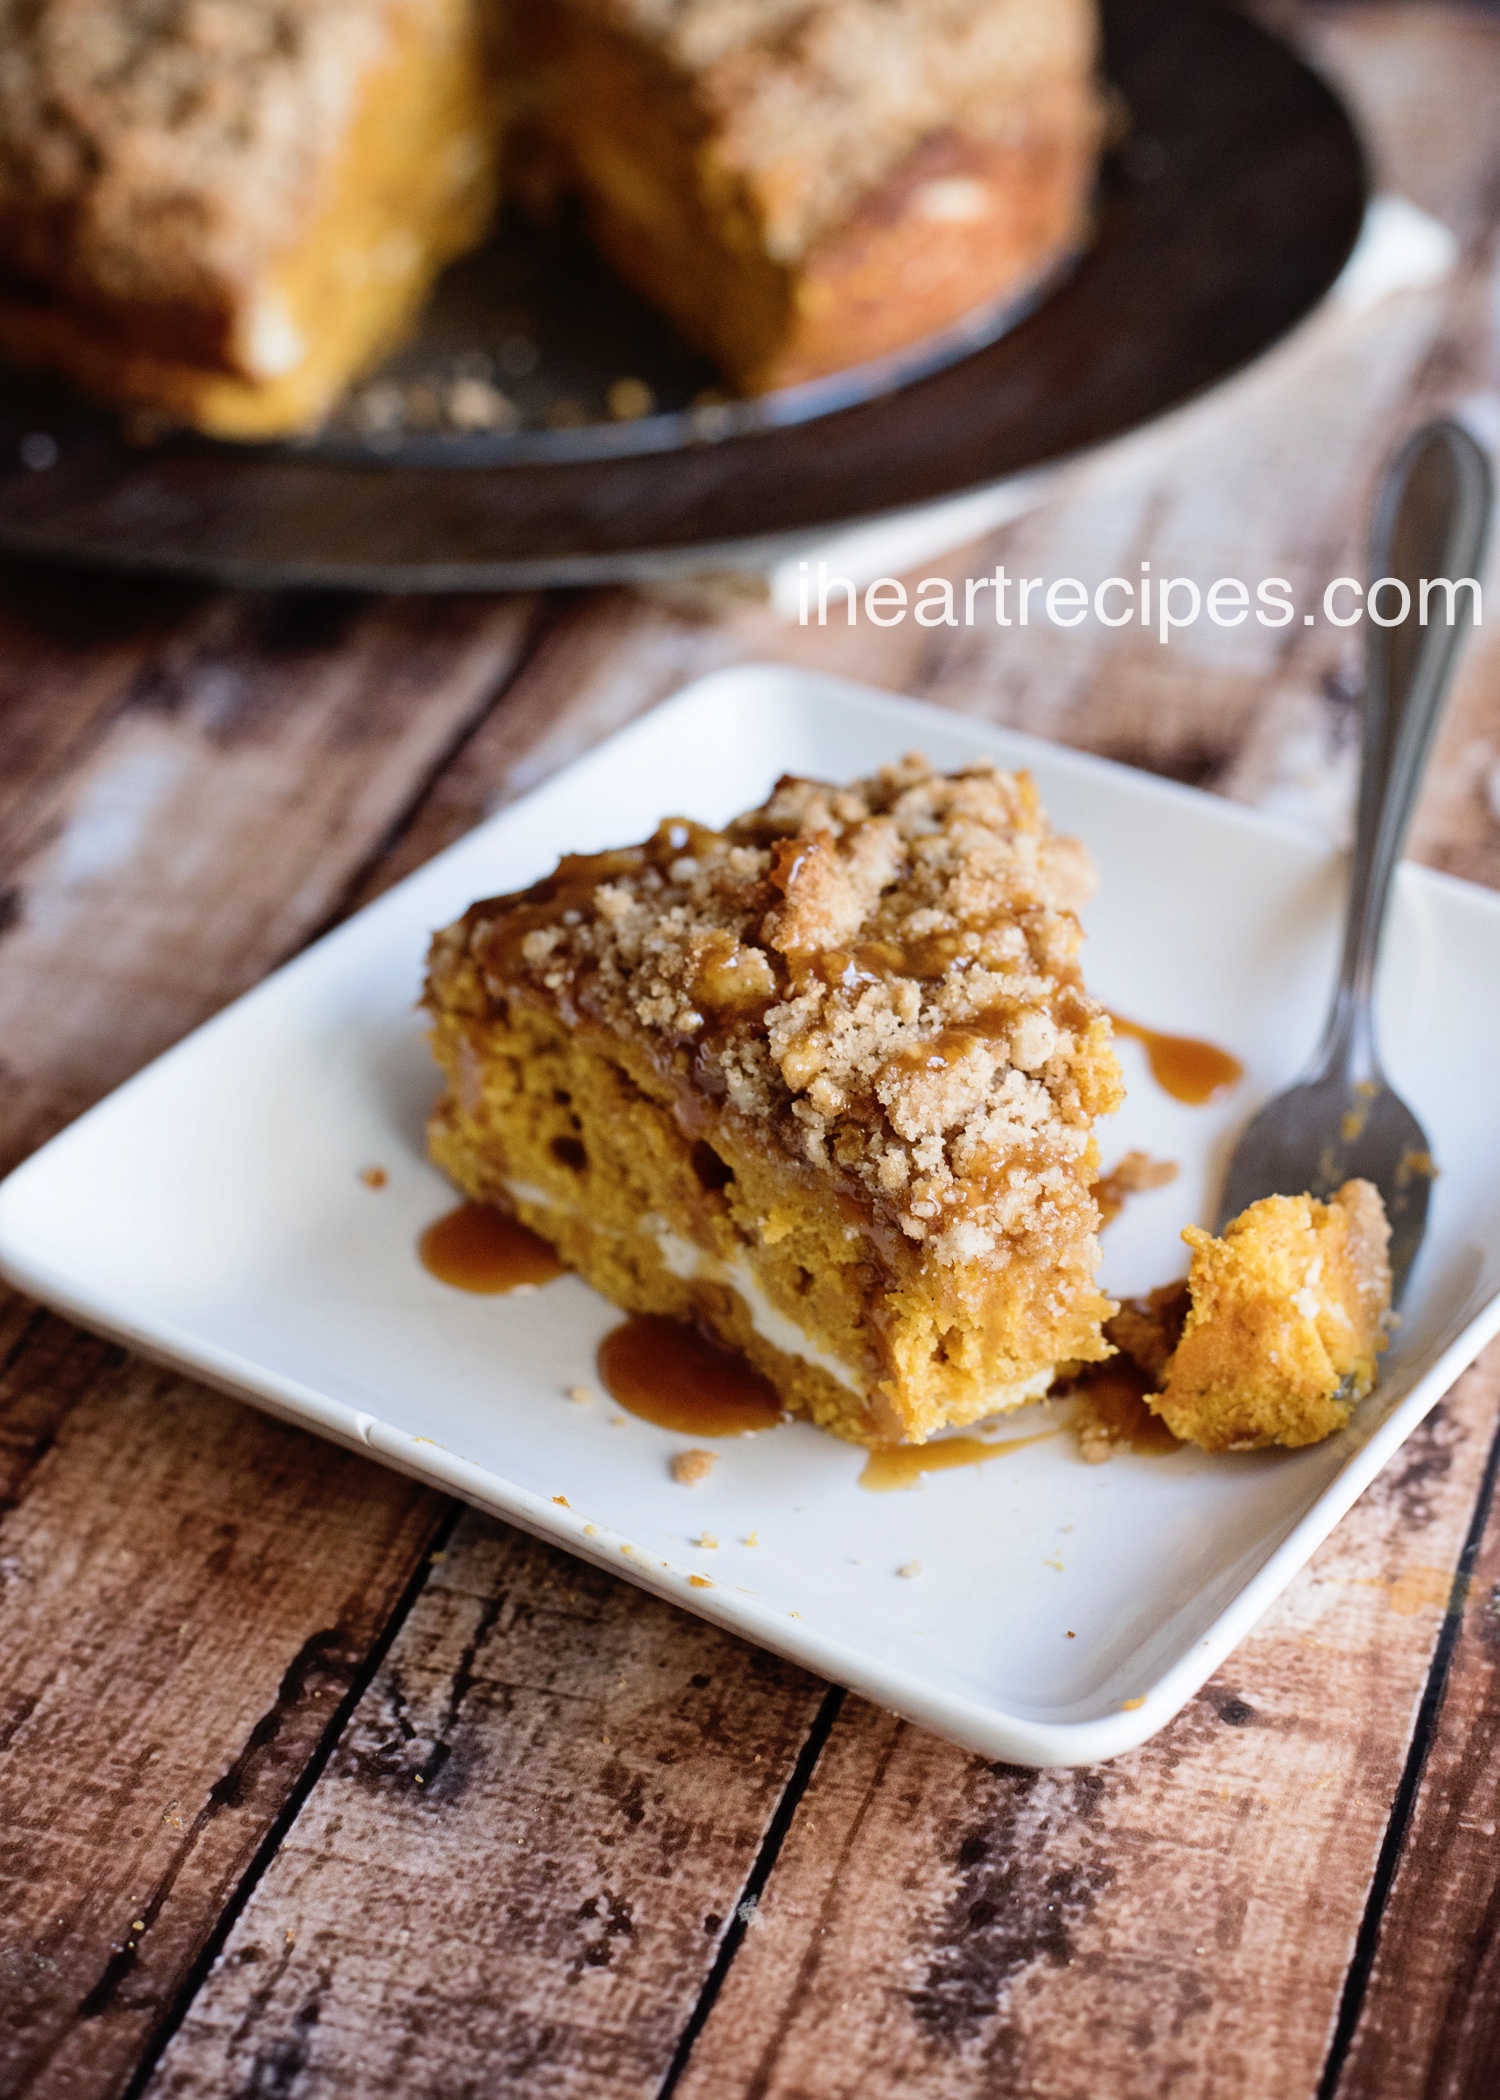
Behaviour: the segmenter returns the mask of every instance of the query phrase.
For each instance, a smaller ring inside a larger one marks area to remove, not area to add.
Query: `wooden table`
[[[149,1366],[14,1298],[0,1309],[0,2089],[6,2100],[534,2096],[763,2100],[1036,2095],[1051,2100],[1496,2094],[1500,2085],[1500,1521],[1493,1509],[1500,1352],[1472,1369],[1220,1674],[1148,1748],[1100,1769],[1042,1774],[986,1764],[438,1495]],[[757,655],[826,665],[1336,827],[1345,821],[1356,731],[1354,645],[1327,627],[1182,634],[1167,649],[1133,631],[788,629],[752,598],[711,582],[667,596],[413,602],[211,595],[12,570],[0,590],[0,1147],[7,1165],[311,938],[498,805],[704,668]],[[1278,11],[1363,110],[1383,177],[1454,227],[1463,255],[1453,278],[1361,316],[1327,314],[1212,400],[1064,474],[1040,510],[928,573],[1161,571],[1288,577],[1303,597],[1360,564],[1364,505],[1378,458],[1421,415],[1458,400],[1500,433],[1500,28],[1495,13],[1384,7]],[[1419,822],[1415,850],[1437,866],[1500,884],[1500,649],[1491,620],[1471,649]]]

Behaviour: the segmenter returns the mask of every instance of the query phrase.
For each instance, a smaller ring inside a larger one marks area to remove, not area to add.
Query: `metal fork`
[[[1369,612],[1376,579],[1394,578],[1410,592],[1407,616],[1396,626],[1367,621],[1366,685],[1356,834],[1339,978],[1320,1047],[1305,1078],[1261,1109],[1242,1136],[1231,1161],[1222,1200],[1219,1230],[1251,1202],[1272,1193],[1329,1196],[1350,1176],[1364,1177],[1380,1190],[1391,1224],[1392,1298],[1398,1302],[1425,1232],[1434,1167],[1426,1134],[1380,1070],[1373,1009],[1376,968],[1394,872],[1473,606],[1474,592],[1455,593],[1462,605],[1452,609],[1444,592],[1431,593],[1430,610],[1441,616],[1420,624],[1422,579],[1479,577],[1491,505],[1491,476],[1484,454],[1464,430],[1447,420],[1420,429],[1393,459],[1381,489],[1371,538]],[[1396,594],[1388,583],[1376,608],[1389,620]]]

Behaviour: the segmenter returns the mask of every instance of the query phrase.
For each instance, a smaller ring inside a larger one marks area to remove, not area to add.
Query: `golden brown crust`
[[[795,263],[838,226],[925,141],[951,134],[999,144],[1053,131],[1055,98],[1071,104],[1080,84],[1090,82],[1096,61],[1097,17],[1089,0],[841,0],[549,0],[553,4],[639,45],[692,91],[708,185],[737,181],[753,197],[765,252],[778,262]]]
[[[1095,163],[1092,105],[1080,95],[1079,121],[1065,130],[1016,140],[990,141],[949,133],[922,142],[856,209],[849,219],[811,249],[793,285],[790,322],[781,341],[758,363],[737,358],[735,345],[718,354],[747,393],[797,385],[896,353],[940,334],[984,306],[1008,297],[1020,298],[1082,243]]]

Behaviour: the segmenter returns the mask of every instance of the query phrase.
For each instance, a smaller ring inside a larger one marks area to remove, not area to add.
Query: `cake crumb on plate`
[[[686,1485],[695,1485],[708,1477],[716,1462],[716,1454],[695,1448],[675,1453],[670,1462],[669,1470],[674,1481]]]

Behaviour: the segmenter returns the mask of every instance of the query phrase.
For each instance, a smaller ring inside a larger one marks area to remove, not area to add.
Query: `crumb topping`
[[[0,0],[0,253],[25,274],[74,296],[202,307],[244,290],[291,241],[343,138],[365,71],[391,53],[399,26],[430,34],[453,16],[452,0]],[[1092,75],[1098,26],[1088,0],[707,0],[569,0],[653,51],[688,80],[712,138],[716,181],[746,185],[770,255],[793,264],[925,140],[954,134],[1009,138],[1041,130],[1091,138],[1098,129]],[[504,16],[496,0],[466,0],[480,26]],[[484,428],[507,407],[502,398],[477,404]],[[484,154],[484,140],[455,138],[453,152]]]
[[[41,281],[115,297],[202,302],[226,284],[241,285],[293,236],[307,196],[342,139],[362,74],[389,50],[399,0],[0,0],[0,251]],[[405,0],[431,12],[436,0]]]
[[[658,47],[670,65],[693,77],[696,96],[719,125],[714,156],[753,190],[771,256],[794,262],[923,140],[954,131],[986,138],[1017,136],[1070,121],[1080,133],[1092,133],[1095,123],[1092,81],[1098,21],[1090,0],[878,0],[572,0],[568,3]]]
[[[913,756],[847,788],[785,777],[765,805],[718,832],[670,818],[644,846],[563,859],[554,875],[519,895],[479,903],[434,943],[430,1000],[479,1015],[516,996],[552,1004],[568,1023],[646,1040],[659,1067],[784,1153],[827,1172],[942,1264],[1003,1260],[1023,1242],[1029,1255],[1075,1243],[1081,1217],[1092,1221],[1093,1119],[1124,1098],[1108,1019],[1081,984],[1078,911],[1093,884],[1082,846],[1052,834],[1031,777],[982,762],[950,777]]]

